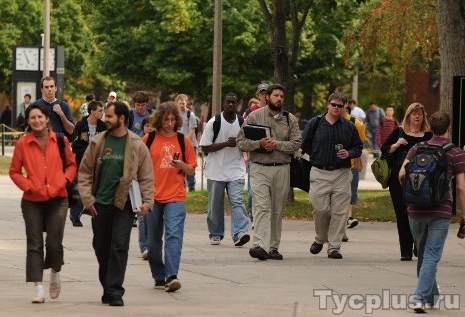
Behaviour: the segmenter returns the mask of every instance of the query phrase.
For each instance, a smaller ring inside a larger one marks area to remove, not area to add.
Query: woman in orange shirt
[[[65,167],[61,158],[56,135],[49,127],[49,113],[42,104],[33,103],[26,109],[25,118],[28,127],[26,136],[17,141],[11,162],[9,174],[14,183],[24,192],[21,202],[21,207],[26,229],[27,243],[26,274],[26,282],[34,282],[36,290],[36,296],[32,299],[32,303],[44,303],[45,299],[44,288],[42,282],[44,269],[51,268],[49,291],[52,299],[58,298],[61,287],[59,273],[63,264],[63,248],[62,243],[68,205],[66,185],[73,181],[77,169],[75,160],[68,140],[64,136]],[[44,256],[44,244],[43,231],[46,231],[45,246],[45,259]],[[24,168],[25,174],[21,173]]]

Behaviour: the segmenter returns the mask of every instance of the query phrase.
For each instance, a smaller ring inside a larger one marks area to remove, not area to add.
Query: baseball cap
[[[259,92],[264,90],[268,90],[269,85],[265,83],[263,83],[259,85],[257,89],[256,93],[260,93]]]
[[[117,98],[117,96],[116,92],[112,91],[109,93],[109,96],[116,98]]]

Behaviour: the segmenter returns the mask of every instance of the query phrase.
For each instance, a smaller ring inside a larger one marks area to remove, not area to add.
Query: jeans
[[[228,195],[229,203],[231,210],[231,236],[234,241],[237,237],[237,234],[244,232],[244,233],[248,232],[248,227],[249,221],[247,217],[242,195],[245,181],[244,179],[240,179],[228,182],[218,181],[207,179],[208,203],[208,207],[207,224],[210,238],[215,236],[224,237],[224,196],[225,188]]]
[[[110,297],[122,297],[124,294],[123,282],[127,265],[129,245],[134,215],[129,199],[128,200],[123,211],[113,206],[108,205],[94,204],[97,211],[97,216],[92,219],[93,240],[92,244],[99,264],[99,279],[104,291],[104,295]]]
[[[147,215],[143,216],[137,216],[138,226],[138,238],[139,246],[141,253],[148,249],[147,238]]]
[[[76,220],[78,220],[81,213],[84,208],[84,207],[80,198],[78,199],[77,199],[75,204],[69,207],[70,209],[70,213],[69,217],[71,221]]]
[[[180,262],[183,239],[185,218],[186,214],[184,202],[178,201],[163,203],[155,201],[152,211],[147,215],[148,237],[148,246],[149,252],[148,257],[153,279],[157,282],[178,274]],[[163,259],[163,239],[164,241],[164,262]]]
[[[351,205],[355,205],[358,201],[358,190],[359,180],[359,176],[360,170],[359,172],[358,168],[353,168],[351,169],[352,173],[351,190],[351,194],[350,203]]]
[[[193,175],[186,175],[186,181],[189,189],[195,189],[196,180],[195,173],[195,171]]]
[[[437,303],[439,293],[436,280],[437,266],[441,258],[445,241],[447,237],[449,226],[449,219],[433,217],[409,217],[409,221],[414,240],[418,250],[418,257],[417,270],[418,282],[417,287],[413,295],[413,300],[416,302],[428,303],[433,305]]]
[[[380,149],[376,143],[376,139],[377,127],[373,127],[368,129],[370,133],[371,137],[370,138],[370,142],[371,140],[373,150],[378,151],[374,153],[374,157],[376,158],[381,156],[380,155],[379,151]]]
[[[64,263],[64,253],[62,244],[68,206],[68,202],[67,198],[58,197],[42,202],[34,202],[26,200],[21,200],[21,207],[26,229],[27,245],[26,270],[26,282],[41,282],[43,278],[43,270],[51,268],[56,272],[61,272],[61,267]],[[44,257],[44,243],[43,232],[46,231],[45,246],[45,260]]]

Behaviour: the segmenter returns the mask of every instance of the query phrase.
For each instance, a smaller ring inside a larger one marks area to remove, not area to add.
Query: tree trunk
[[[437,20],[439,47],[441,67],[440,102],[440,110],[452,114],[453,76],[465,76],[465,0],[437,0]]]

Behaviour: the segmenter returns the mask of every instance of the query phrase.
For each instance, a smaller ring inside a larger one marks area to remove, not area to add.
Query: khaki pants
[[[332,171],[323,170],[313,167],[310,173],[310,188],[309,195],[311,203],[314,209],[313,214],[316,235],[314,241],[322,245],[328,240],[328,254],[335,250],[339,250],[345,230],[347,218],[347,209],[350,203],[351,189],[350,185],[352,176],[350,168],[343,168]]]
[[[290,165],[288,164],[277,166],[265,166],[252,163],[250,170],[250,180],[252,189],[254,220],[255,231],[252,245],[261,247],[268,252],[272,249],[278,249],[280,244],[282,225],[282,216],[285,206],[289,189]]]

